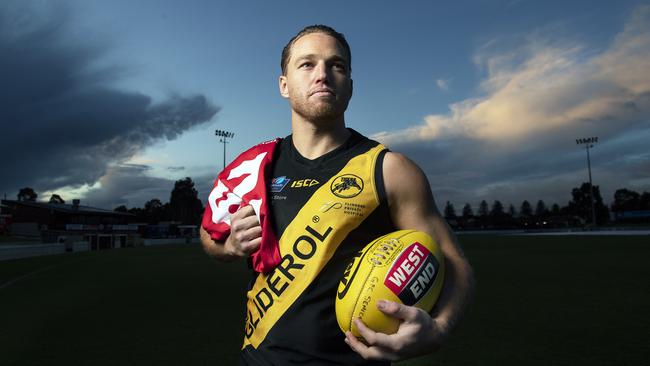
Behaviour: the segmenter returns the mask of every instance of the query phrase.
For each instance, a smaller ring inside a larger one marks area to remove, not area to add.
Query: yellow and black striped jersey
[[[395,230],[390,218],[383,182],[381,167],[386,148],[350,129],[351,135],[342,146],[314,160],[306,159],[295,150],[290,136],[282,140],[277,150],[272,167],[272,181],[268,183],[268,199],[271,206],[272,224],[279,239],[281,263],[269,273],[254,273],[247,295],[245,334],[241,359],[243,364],[260,365],[302,365],[317,364],[366,365],[387,363],[368,363],[349,348],[337,323],[334,306],[338,283],[347,265],[358,251],[375,238]]]

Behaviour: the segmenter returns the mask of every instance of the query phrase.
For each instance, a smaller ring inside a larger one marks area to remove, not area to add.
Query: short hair
[[[286,76],[286,69],[290,58],[293,45],[299,38],[308,34],[317,33],[323,33],[336,39],[338,42],[344,49],[347,54],[348,63],[348,67],[351,72],[351,52],[350,47],[343,34],[326,25],[317,24],[305,27],[289,41],[283,49],[281,59],[281,66],[282,74]]]

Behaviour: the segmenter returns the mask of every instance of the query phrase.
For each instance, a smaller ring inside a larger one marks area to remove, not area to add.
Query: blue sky
[[[601,141],[592,151],[594,184],[599,185],[607,203],[617,188],[650,190],[650,156],[647,146],[650,127],[650,4],[639,1],[466,1],[444,2],[414,1],[332,1],[324,3],[285,1],[75,1],[8,1],[0,5],[4,45],[30,44],[25,49],[41,51],[39,70],[48,68],[48,57],[77,60],[78,67],[62,66],[60,74],[70,73],[75,82],[57,96],[57,87],[37,104],[26,86],[24,103],[43,113],[24,114],[24,126],[39,127],[54,108],[70,122],[61,126],[59,118],[48,123],[62,127],[50,130],[44,150],[52,153],[32,157],[33,144],[17,143],[26,132],[3,119],[6,140],[4,153],[18,156],[0,188],[12,199],[21,186],[33,186],[42,200],[57,192],[67,200],[79,197],[86,204],[110,208],[120,205],[140,206],[152,197],[167,201],[175,179],[193,177],[204,200],[222,163],[222,148],[213,132],[217,128],[236,133],[228,148],[228,159],[254,143],[290,133],[290,110],[277,91],[281,47],[304,25],[326,23],[345,34],[352,48],[355,90],[346,118],[348,125],[408,155],[424,168],[440,207],[449,199],[459,210],[466,201],[476,207],[481,199],[519,206],[523,199],[565,205],[570,198],[570,190],[587,180],[585,151],[575,144],[575,138],[597,135]],[[46,84],[35,76],[29,83],[17,76],[22,55],[14,51],[6,76],[37,91]],[[88,89],[107,93],[95,110]],[[32,160],[44,165],[37,173],[25,172]],[[34,30],[52,28],[38,37],[30,37]],[[87,109],[82,116],[74,106],[81,103]],[[72,139],[69,130],[87,131]],[[1,103],[20,104],[5,98]],[[164,121],[157,131],[155,121]],[[55,172],[46,168],[59,165]]]

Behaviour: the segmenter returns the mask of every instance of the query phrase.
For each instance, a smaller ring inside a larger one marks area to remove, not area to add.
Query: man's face
[[[293,111],[305,119],[314,122],[328,122],[342,116],[346,109],[352,93],[352,81],[350,77],[349,62],[345,51],[339,44],[336,39],[323,33],[311,33],[301,37],[292,46],[285,74],[280,77],[279,83],[282,96],[289,99]]]

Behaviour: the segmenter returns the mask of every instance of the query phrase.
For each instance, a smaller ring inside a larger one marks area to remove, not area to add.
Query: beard
[[[325,100],[309,100],[314,97],[302,98],[298,100],[291,100],[291,104],[292,110],[303,118],[309,121],[320,124],[327,123],[342,117],[347,108],[350,99],[351,98],[339,95],[338,97]]]

